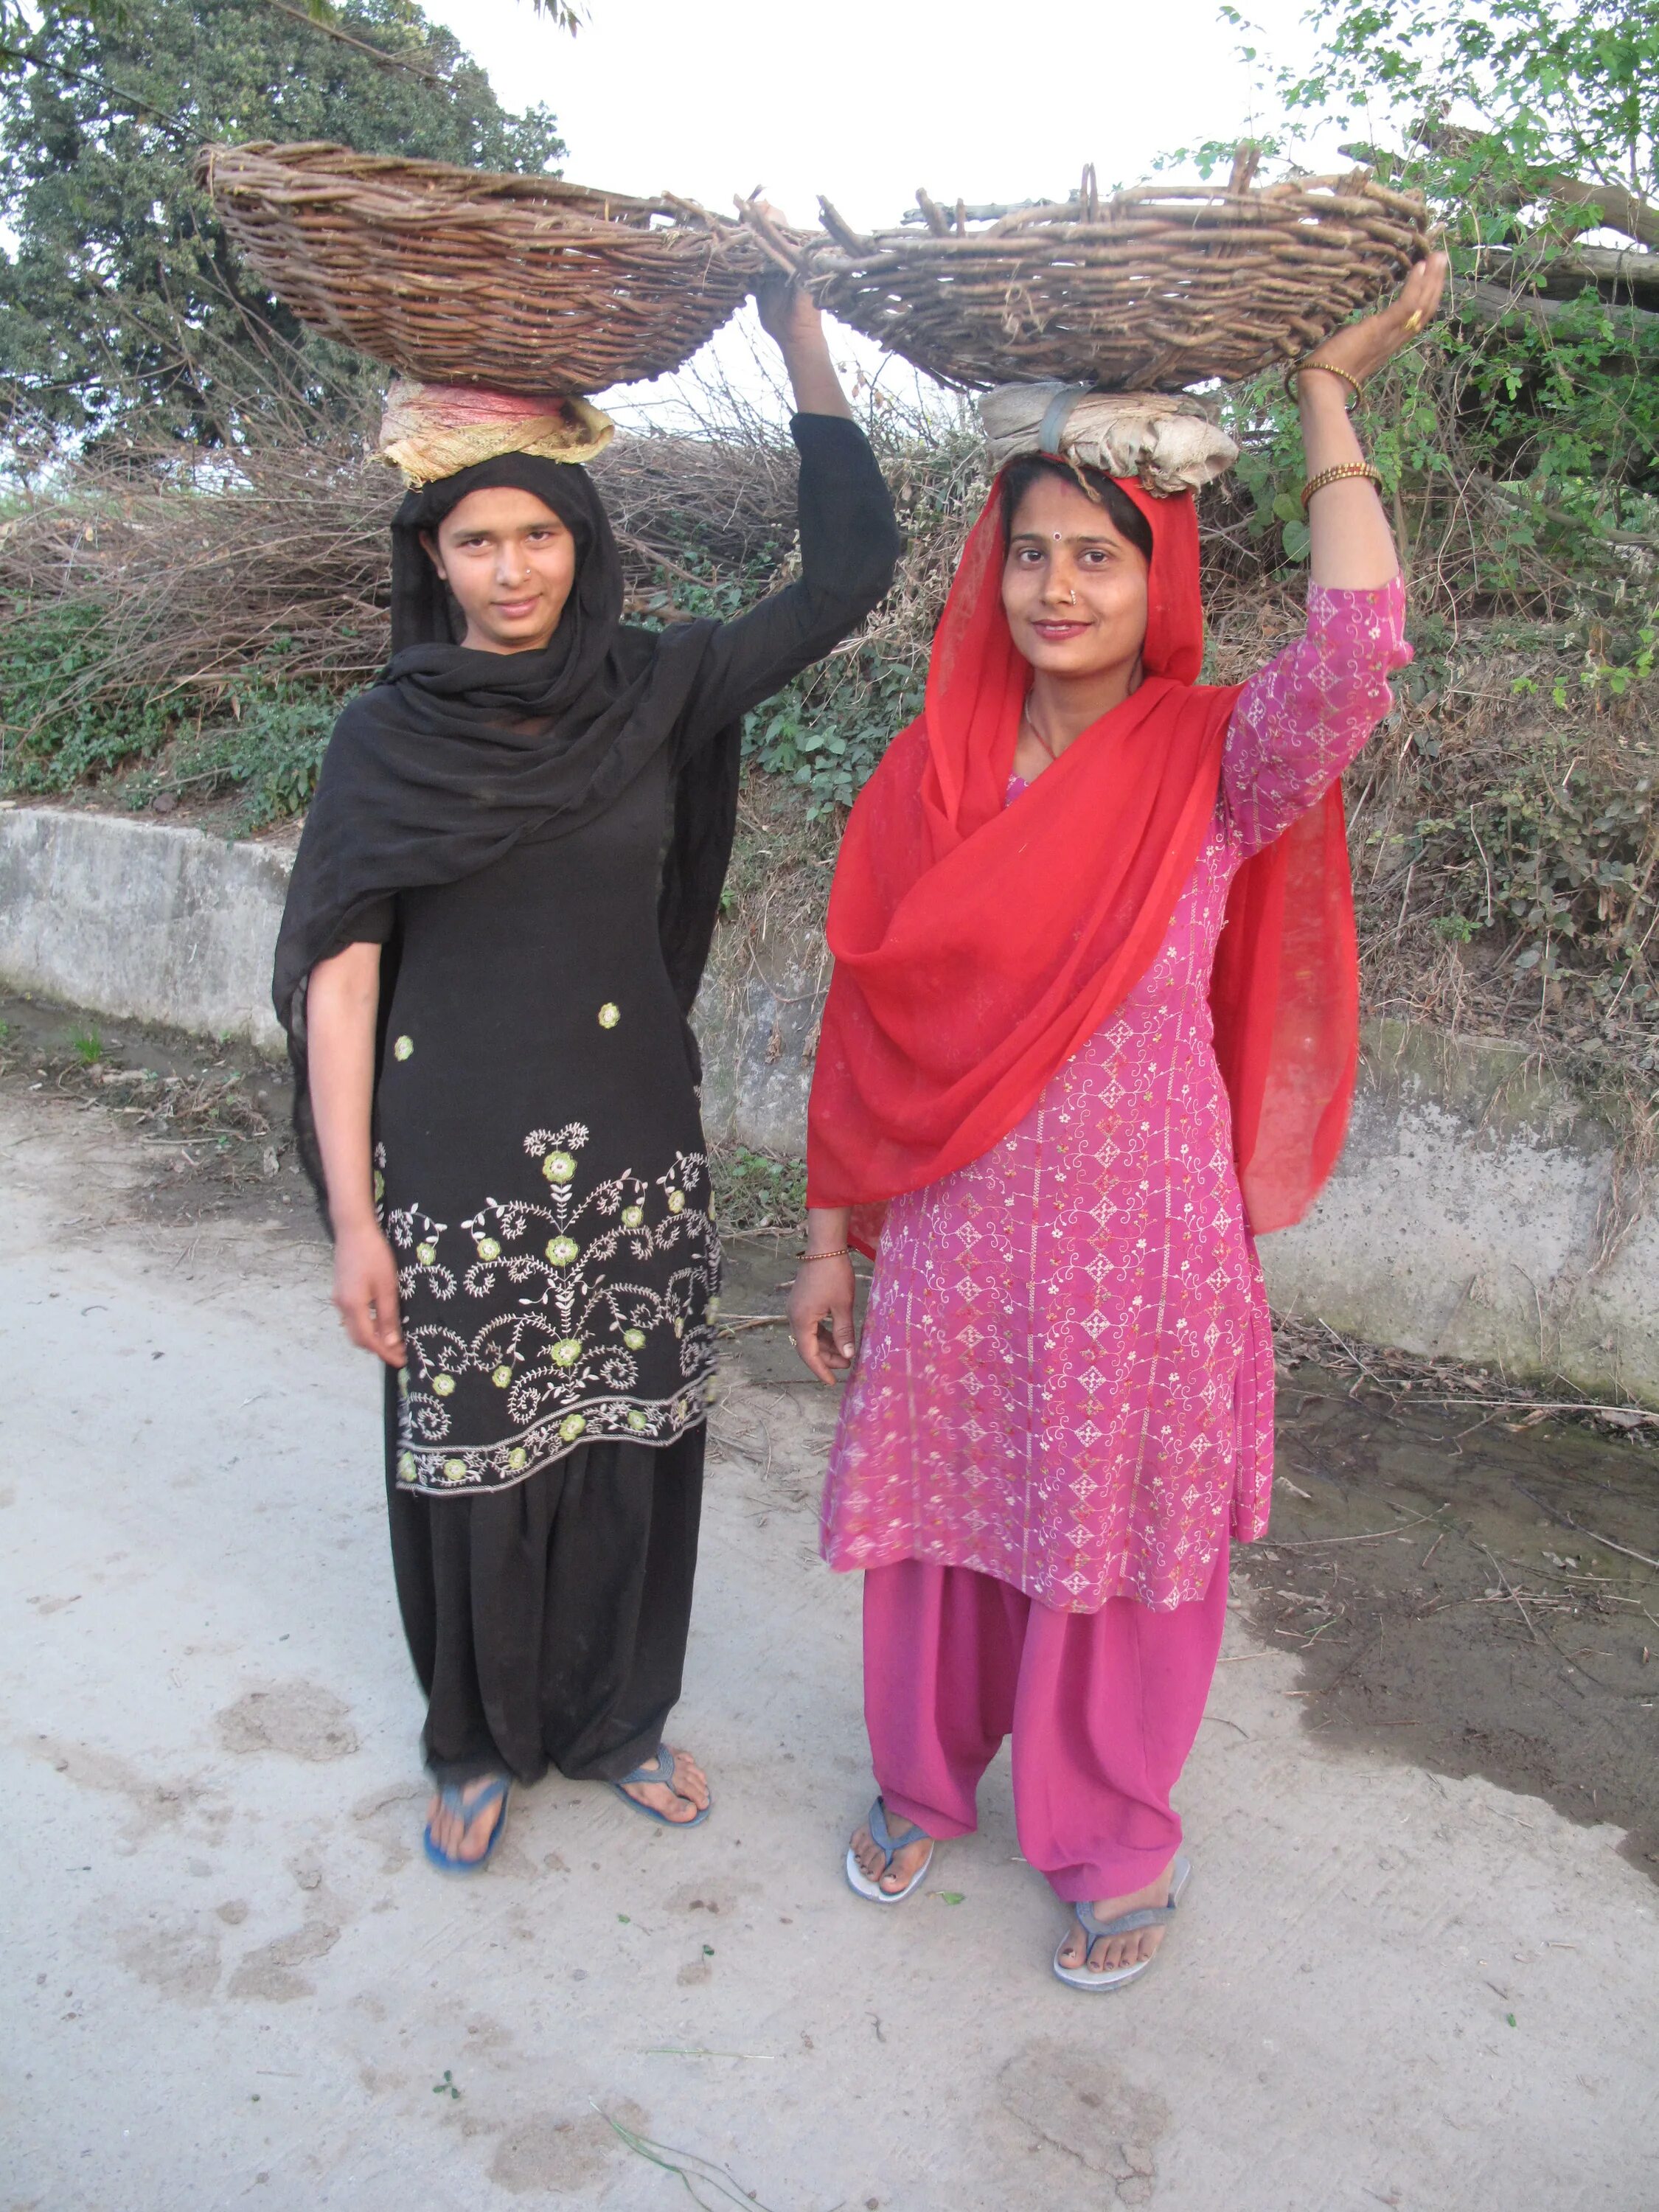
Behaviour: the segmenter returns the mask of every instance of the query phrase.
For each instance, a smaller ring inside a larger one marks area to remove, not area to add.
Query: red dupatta
[[[1048,1081],[1121,1002],[1155,957],[1214,821],[1225,732],[1239,688],[1197,685],[1203,642],[1196,517],[1191,495],[1161,499],[1120,481],[1152,528],[1143,683],[1073,743],[1011,807],[1005,801],[1030,668],[1013,644],[1000,602],[1004,550],[999,484],[969,538],[933,645],[923,714],[895,738],[852,809],[837,863],[827,921],[835,969],[823,1021],[809,1109],[808,1204],[854,1208],[854,1242],[872,1250],[885,1200],[941,1177],[990,1150],[1024,1117]],[[1211,985],[1216,1054],[1232,1106],[1236,1161],[1251,1229],[1260,1233],[1299,1220],[1334,1164],[1345,1135],[1357,1058],[1358,975],[1340,785],[1274,843],[1243,864],[1233,884]]]

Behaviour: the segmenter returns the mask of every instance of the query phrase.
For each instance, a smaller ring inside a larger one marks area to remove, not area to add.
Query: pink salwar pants
[[[1223,1637],[1228,1577],[1225,1534],[1203,1598],[1164,1613],[1118,1595],[1093,1614],[1054,1611],[1001,1581],[969,1569],[905,1560],[866,1571],[863,1607],[866,1716],[876,1780],[889,1812],[943,1839],[971,1832],[976,1826],[975,1787],[1005,1736],[1011,1735],[1016,1824],[1022,1853],[1066,1903],[1124,1896],[1153,1881],[1170,1863],[1182,1835],[1170,1796],[1195,1739]]]

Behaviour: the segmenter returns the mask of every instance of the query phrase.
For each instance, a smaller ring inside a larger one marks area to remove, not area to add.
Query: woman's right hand
[[[371,1219],[336,1231],[333,1301],[351,1341],[394,1368],[402,1368],[406,1359],[398,1304],[397,1261],[388,1242],[376,1220]]]
[[[788,1322],[796,1351],[812,1374],[827,1385],[834,1382],[852,1365],[856,1343],[854,1322],[854,1274],[849,1257],[805,1261],[799,1266],[787,1304]]]

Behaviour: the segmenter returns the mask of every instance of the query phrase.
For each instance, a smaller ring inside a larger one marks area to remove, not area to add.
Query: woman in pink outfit
[[[1165,500],[1048,454],[1010,463],[968,545],[936,640],[924,715],[895,741],[851,815],[830,908],[836,970],[816,1066],[810,1124],[808,1240],[789,1308],[797,1350],[823,1382],[852,1370],[825,1483],[821,1546],[833,1567],[864,1571],[865,1707],[878,1795],[846,1859],[857,1893],[891,1905],[921,1885],[938,1841],[974,1830],[977,1780],[1009,1735],[1020,1849],[1073,1912],[1054,1971],[1082,1989],[1121,1988],[1151,1964],[1190,1872],[1170,1796],[1195,1737],[1222,1638],[1230,1546],[1265,1532],[1272,1474],[1273,1348],[1254,1234],[1300,1217],[1339,1152],[1355,1064],[1358,986],[1339,778],[1391,704],[1387,674],[1407,660],[1397,554],[1346,402],[1435,313],[1446,265],[1437,254],[1414,269],[1394,306],[1333,336],[1299,372],[1312,576],[1305,637],[1241,689],[1200,687],[1197,539],[1190,493]],[[853,1243],[875,1254],[865,1338],[854,1367]]]

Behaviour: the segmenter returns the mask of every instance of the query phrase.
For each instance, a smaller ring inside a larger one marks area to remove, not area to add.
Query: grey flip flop
[[[1128,1935],[1150,1928],[1166,1926],[1175,1919],[1178,1901],[1192,1875],[1191,1863],[1179,1854],[1174,1860],[1169,1901],[1164,1907],[1139,1908],[1105,1920],[1098,1919],[1086,1900],[1073,1905],[1074,1916],[1088,1938],[1090,1949],[1096,1940]],[[1142,1960],[1130,1966],[1104,1971],[1091,1970],[1085,1961],[1079,1968],[1062,1966],[1060,1956],[1065,1938],[1054,1954],[1054,1972],[1057,1978],[1071,1986],[1091,1991],[1123,1988],[1146,1973],[1155,1959]]]
[[[848,1884],[861,1898],[886,1906],[898,1904],[913,1893],[925,1878],[932,1863],[933,1841],[916,1824],[907,1824],[910,1832],[895,1839],[888,1827],[884,1801],[878,1795],[872,1805],[867,1822],[872,1838],[884,1856],[883,1876],[889,1871],[897,1853],[920,1839],[928,1841],[930,1848],[927,1857],[902,1889],[890,1893],[883,1890],[865,1875],[850,1844],[846,1856],[845,1869]]]
[[[672,1789],[675,1756],[664,1743],[659,1745],[655,1761],[641,1765],[611,1785],[631,1809],[667,1827],[680,1830],[693,1829],[708,1820],[713,1803],[700,1808],[690,1820],[673,1820],[659,1810],[630,1796],[625,1784],[659,1784]]]

